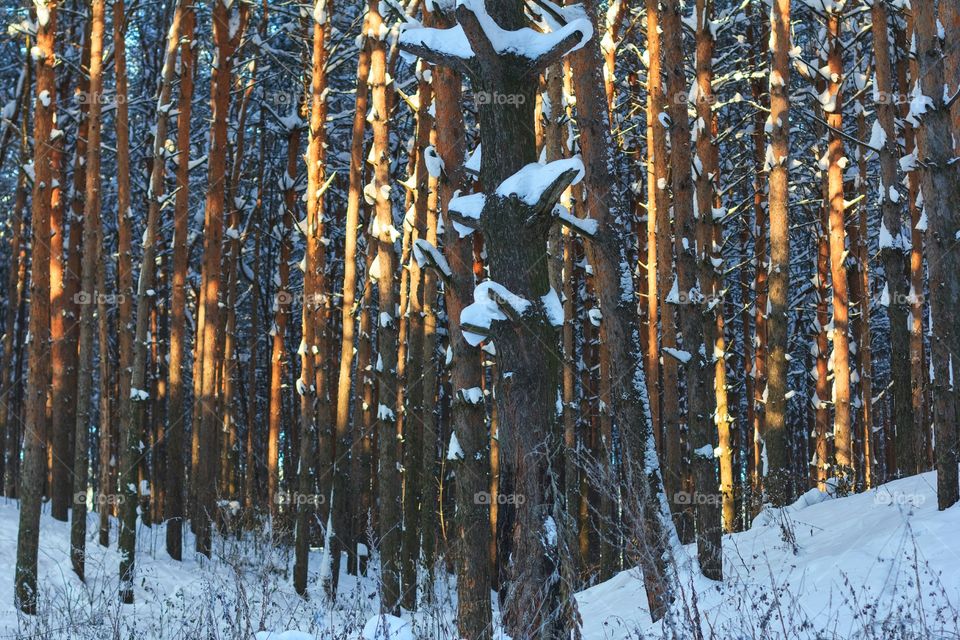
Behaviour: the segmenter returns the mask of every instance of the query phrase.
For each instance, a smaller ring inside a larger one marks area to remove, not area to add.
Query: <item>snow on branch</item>
[[[496,321],[517,320],[530,308],[531,302],[522,297],[512,293],[504,286],[496,282],[488,280],[477,285],[474,291],[474,303],[466,307],[461,311],[460,320],[461,329],[465,339],[471,346],[476,346],[490,335],[492,323]]]
[[[441,252],[433,245],[428,241],[424,239],[418,239],[414,242],[413,249],[413,253],[418,265],[422,267],[427,266],[434,268],[446,282],[452,275],[452,271],[447,261]]]
[[[482,34],[495,52],[501,56],[512,55],[530,60],[532,66],[544,68],[569,53],[582,47],[593,35],[593,24],[585,17],[578,17],[547,33],[541,33],[527,27],[516,30],[506,30],[501,28],[486,11],[484,0],[459,0],[457,15],[460,22],[471,21],[471,15],[482,30]],[[473,29],[467,27],[466,31],[469,37]]]
[[[497,195],[505,198],[514,195],[529,206],[534,207],[544,200],[548,194],[556,193],[557,198],[568,185],[575,184],[581,180],[584,174],[584,167],[580,158],[576,156],[572,158],[559,160],[543,164],[539,163],[532,163],[528,164],[502,182],[496,190]]]
[[[486,197],[482,192],[468,195],[452,197],[448,205],[448,212],[454,227],[458,232],[461,238],[468,236],[479,227],[481,213],[486,201]]]
[[[424,59],[432,63],[456,69],[462,73],[471,74],[475,71],[471,63],[475,57],[474,53],[461,25],[458,24],[448,29],[442,29],[422,27],[415,20],[404,25],[399,37],[398,44],[401,49]]]
[[[478,144],[463,166],[464,169],[467,173],[475,178],[479,176],[481,167],[482,153],[482,144]]]
[[[534,214],[541,214],[552,211],[562,193],[567,187],[580,181],[584,174],[584,166],[579,156],[543,164],[539,163],[528,164],[502,182],[496,190],[496,195],[505,198],[515,196],[532,209]]]
[[[458,24],[448,29],[425,28],[412,20],[400,35],[399,44],[401,49],[435,63],[455,68],[474,77],[505,57],[520,58],[530,68],[543,69],[569,53],[582,47],[593,35],[593,25],[585,15],[576,17],[545,34],[528,27],[515,30],[507,30],[500,27],[487,11],[483,0],[458,0],[456,12]]]
[[[598,224],[595,219],[587,218],[579,218],[571,214],[565,206],[559,204],[554,207],[553,213],[559,222],[566,227],[583,235],[591,238],[595,236],[598,229]]]

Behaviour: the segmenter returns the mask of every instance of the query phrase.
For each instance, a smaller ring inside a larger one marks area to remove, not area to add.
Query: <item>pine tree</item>
[[[90,97],[86,168],[83,250],[80,308],[81,316],[77,396],[80,400],[76,412],[74,474],[77,489],[82,489],[83,499],[76,497],[73,502],[71,517],[71,561],[75,571],[82,581],[85,575],[84,561],[86,538],[86,490],[88,469],[90,431],[90,409],[93,387],[93,368],[94,310],[100,296],[105,294],[95,288],[97,266],[100,262],[101,228],[100,222],[101,106],[105,4],[102,0],[94,0],[91,4],[91,31],[89,87]]]
[[[785,504],[790,499],[787,442],[787,357],[788,347],[787,324],[790,280],[789,203],[789,150],[790,14],[790,0],[775,0],[771,10],[770,42],[771,64],[769,76],[770,110],[769,121],[771,129],[764,168],[768,171],[769,197],[769,236],[770,258],[768,271],[767,348],[765,367],[767,375],[764,427],[760,435],[765,462],[759,474],[765,478],[764,488],[771,501],[777,505]]]
[[[26,390],[23,459],[20,472],[20,507],[15,584],[15,605],[25,613],[35,614],[37,602],[37,573],[40,515],[45,465],[45,436],[47,429],[46,403],[51,376],[48,355],[50,332],[49,298],[50,280],[50,245],[42,239],[49,229],[51,206],[50,192],[55,178],[51,161],[52,132],[56,110],[55,60],[56,23],[58,4],[53,0],[36,4],[37,31],[36,43],[30,52],[35,64],[36,87],[34,111],[34,181],[31,219],[32,225],[29,332],[27,385]]]
[[[921,184],[929,219],[926,249],[931,295],[931,383],[937,476],[938,508],[943,510],[958,502],[957,446],[956,423],[960,405],[952,372],[957,368],[952,364],[960,350],[960,318],[953,309],[953,301],[960,299],[960,257],[953,248],[960,222],[960,164],[951,161],[954,155],[949,111],[944,101],[944,68],[943,51],[937,36],[934,3],[930,0],[919,0],[915,5],[916,48],[920,74],[915,85],[909,118],[919,121],[918,156],[925,159]]]

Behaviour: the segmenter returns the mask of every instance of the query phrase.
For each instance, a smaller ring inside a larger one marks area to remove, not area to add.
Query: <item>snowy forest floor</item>
[[[651,624],[641,581],[633,569],[578,594],[584,640],[673,637],[693,638],[695,624],[707,638],[960,638],[960,506],[937,512],[934,472],[892,482],[862,494],[836,499],[813,489],[789,508],[762,512],[749,531],[724,536],[724,582],[709,582],[696,571],[695,548],[687,547],[679,561],[680,594],[669,620]],[[388,623],[394,633],[375,632],[378,605],[376,571],[362,581],[343,573],[336,605],[323,598],[319,582],[320,550],[311,556],[310,600],[299,598],[291,588],[292,550],[274,547],[261,537],[218,537],[213,561],[198,560],[191,551],[183,562],[172,561],[165,552],[163,526],[142,527],[138,533],[136,605],[118,605],[116,596],[118,556],[113,538],[109,550],[88,539],[88,584],[81,584],[69,566],[69,525],[42,515],[39,575],[42,592],[38,616],[20,616],[12,605],[18,515],[16,502],[0,502],[0,638],[234,639],[281,640],[384,638],[454,640],[455,587],[452,579],[438,581],[433,602]],[[96,536],[94,515],[88,530]]]

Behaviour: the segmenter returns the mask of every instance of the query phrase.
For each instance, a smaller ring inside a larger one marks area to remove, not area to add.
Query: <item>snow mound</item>
[[[576,595],[584,624],[583,639],[623,640],[644,637],[696,637],[698,625],[703,638],[847,638],[892,637],[915,638],[957,637],[960,628],[960,558],[955,550],[956,531],[960,530],[960,505],[938,512],[935,471],[887,483],[855,496],[837,497],[832,482],[822,491],[813,488],[783,509],[765,509],[755,520],[750,530],[723,535],[723,581],[706,580],[697,568],[695,543],[682,548],[678,564],[679,589],[668,623],[650,621],[642,579],[634,568]]]
[[[369,619],[364,626],[361,635],[362,640],[416,640],[409,623],[399,617],[383,614],[385,615],[375,616]]]

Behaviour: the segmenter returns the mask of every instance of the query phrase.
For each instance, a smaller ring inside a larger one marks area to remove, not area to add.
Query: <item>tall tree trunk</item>
[[[790,246],[789,239],[789,147],[790,15],[790,0],[774,0],[771,11],[770,44],[772,63],[769,76],[771,133],[765,168],[769,171],[770,262],[768,267],[767,358],[765,365],[767,374],[766,401],[763,430],[760,435],[764,463],[760,473],[765,478],[764,488],[769,500],[776,505],[784,505],[791,497],[786,414],[788,335]]]
[[[115,122],[117,154],[118,302],[118,317],[117,322],[119,351],[118,382],[117,387],[119,411],[117,429],[111,449],[110,460],[114,462],[110,470],[111,484],[109,493],[117,496],[116,500],[109,501],[110,506],[120,503],[123,492],[117,492],[117,484],[123,450],[125,443],[126,432],[122,430],[126,424],[124,412],[130,396],[134,349],[135,327],[133,323],[134,287],[132,258],[133,252],[133,222],[131,206],[131,172],[130,161],[128,81],[127,77],[125,40],[127,32],[124,1],[113,2],[113,20],[114,68],[116,80],[117,110]],[[113,514],[108,514],[106,509],[101,511],[100,524],[101,545],[109,545],[109,515],[115,515],[122,505],[118,505]]]
[[[329,27],[326,0],[318,0],[314,13],[309,135],[306,159],[308,180],[307,185],[306,245],[304,281],[300,393],[301,401],[298,484],[301,497],[314,493],[313,486],[314,447],[319,416],[322,430],[329,430],[329,408],[328,391],[325,386],[325,360],[329,358],[325,315],[321,308],[327,305],[325,274],[326,265],[324,245],[323,202],[325,172],[327,67]],[[317,501],[297,500],[294,585],[298,594],[305,595],[309,555],[311,514]],[[324,547],[330,553],[331,534],[330,503],[320,509],[320,521],[326,532]],[[331,566],[320,567],[321,578],[328,593],[336,593],[330,588],[332,571],[339,572],[339,551],[336,560],[330,557]],[[328,474],[330,464],[319,466],[320,474]],[[320,452],[332,461],[332,451]]]
[[[926,229],[919,228],[923,210],[920,205],[920,174],[918,162],[912,161],[902,167],[906,175],[907,193],[907,203],[911,228],[911,248],[907,253],[908,275],[911,293],[907,323],[909,335],[910,389],[911,396],[912,424],[910,428],[916,436],[916,466],[918,470],[930,468],[932,462],[930,441],[931,413],[927,400],[929,368],[925,352],[924,324],[925,308],[925,272],[923,256]],[[895,67],[897,77],[899,114],[903,124],[904,154],[914,160],[919,154],[917,147],[917,134],[919,123],[906,118],[909,112],[909,78],[917,78],[918,66],[914,57],[908,54],[900,54]],[[904,28],[899,28],[898,23],[893,23],[895,51],[909,51],[909,42],[912,38],[914,18],[912,13],[906,20]],[[895,434],[888,434],[889,450],[887,460],[894,458],[896,453]],[[888,473],[893,474],[900,465],[897,460],[892,460],[893,464],[888,464]]]
[[[81,317],[79,344],[79,362],[75,435],[75,453],[73,471],[78,494],[74,501],[71,514],[71,561],[74,570],[83,582],[85,574],[86,514],[86,491],[88,476],[91,402],[93,395],[93,361],[94,333],[96,320],[94,312],[100,298],[105,292],[96,290],[96,272],[100,259],[101,231],[100,227],[101,105],[105,5],[104,0],[93,0],[91,7],[89,86],[90,95],[84,209],[83,259],[79,302]],[[100,345],[102,359],[108,349],[108,345]],[[83,500],[79,496],[81,489],[83,494]]]
[[[957,423],[960,406],[954,372],[960,369],[960,318],[953,303],[960,298],[960,256],[955,249],[957,231],[960,227],[960,164],[953,162],[954,150],[949,111],[944,102],[944,64],[943,53],[938,36],[933,0],[918,0],[915,4],[915,38],[919,69],[915,100],[923,98],[922,115],[911,108],[911,117],[920,121],[918,155],[923,158],[922,185],[925,206],[929,220],[926,250],[931,296],[931,383],[937,476],[938,508],[944,510],[958,502]]]
[[[858,491],[872,487],[876,482],[872,426],[873,421],[872,354],[871,343],[869,258],[867,245],[868,223],[868,190],[866,182],[867,164],[865,149],[856,149],[858,173],[854,185],[860,198],[856,216],[847,217],[847,232],[850,242],[853,265],[848,274],[851,302],[851,308],[856,309],[853,324],[854,341],[851,351],[855,350],[857,377],[851,376],[851,383],[856,385],[855,399],[850,403],[856,408],[857,437],[859,445],[857,456],[858,471],[856,487]],[[862,95],[856,96],[857,129],[860,139],[869,138]]]
[[[360,47],[356,79],[355,108],[351,134],[348,198],[344,226],[344,269],[341,308],[341,338],[335,422],[335,437],[338,450],[346,450],[350,440],[350,420],[351,390],[358,396],[362,394],[362,380],[367,374],[358,367],[356,377],[358,384],[354,385],[352,372],[356,339],[357,238],[360,227],[360,211],[363,187],[365,119],[368,107],[368,78],[370,70],[370,47],[366,38]],[[351,477],[356,466],[354,461],[360,454],[360,448],[364,446],[362,436],[354,439],[350,466],[342,465],[335,471],[333,481],[334,506],[333,515],[335,553],[347,551],[349,571],[358,575],[357,548],[366,526],[366,514],[356,517],[361,511],[361,497],[353,494]],[[354,425],[359,424],[359,416],[354,415]]]
[[[439,394],[437,353],[438,339],[437,325],[438,275],[432,270],[427,270],[423,275],[423,345],[422,349],[424,364],[421,381],[423,399],[420,414],[423,424],[421,473],[419,478],[421,503],[419,525],[421,532],[421,552],[426,578],[423,588],[424,598],[429,602],[433,597],[436,569],[435,564],[439,549],[437,537],[439,503],[438,477],[442,474],[442,467],[438,466],[438,453],[441,449],[439,423],[436,413]],[[431,175],[428,181],[427,209],[424,233],[427,242],[436,247],[438,238],[438,212],[440,175]],[[437,133],[435,127],[431,134],[431,145],[436,149]]]
[[[280,436],[283,418],[283,380],[286,357],[285,341],[286,327],[289,320],[292,294],[287,290],[291,256],[291,235],[296,214],[297,193],[295,188],[299,156],[301,123],[298,118],[291,117],[298,112],[292,111],[288,129],[286,171],[283,178],[282,233],[280,241],[276,282],[277,286],[273,304],[274,318],[270,333],[272,339],[270,374],[268,432],[267,439],[267,495],[272,523],[271,528],[275,536],[280,533],[280,481],[279,458]]]
[[[821,100],[828,125],[827,170],[829,213],[829,238],[833,317],[832,322],[832,353],[834,421],[834,443],[835,473],[839,478],[842,492],[852,490],[854,467],[850,389],[849,315],[848,283],[845,264],[846,256],[845,208],[843,175],[845,163],[842,135],[842,108],[841,83],[843,71],[839,12],[831,11],[827,18],[828,40],[828,67],[830,75],[826,93]]]
[[[747,394],[749,442],[748,462],[751,493],[748,511],[759,510],[762,497],[763,454],[763,442],[762,435],[765,431],[765,408],[764,397],[767,387],[766,363],[767,357],[767,314],[769,263],[767,255],[767,241],[769,218],[765,203],[766,178],[765,155],[765,122],[764,111],[758,108],[754,114],[752,135],[754,168],[753,197],[753,238],[754,298],[751,307],[754,320],[754,332],[752,336],[753,360],[749,368],[748,390],[753,390]],[[755,103],[762,106],[770,103],[759,76],[760,61],[759,42],[767,41],[763,18],[755,22],[751,4],[746,7],[748,18],[747,37],[751,50],[751,66],[758,70],[751,82],[751,94]]]
[[[451,550],[456,562],[457,584],[457,622],[460,635],[479,640],[489,640],[492,636],[489,562],[488,558],[491,536],[489,508],[475,497],[488,491],[489,462],[486,456],[487,434],[483,404],[469,401],[462,393],[453,398],[450,417],[452,432],[463,452],[463,459],[447,460],[453,468],[456,499],[454,541]],[[438,184],[440,209],[445,212],[444,251],[451,272],[444,290],[450,344],[450,378],[453,389],[470,389],[481,386],[482,373],[480,355],[465,341],[460,326],[460,313],[471,303],[474,285],[472,237],[461,238],[449,216],[448,205],[454,193],[466,187],[466,176],[462,168],[465,156],[465,138],[457,133],[464,130],[461,100],[462,80],[459,71],[438,65],[433,72],[436,105],[437,151],[445,169]],[[437,26],[453,26],[450,18],[438,13]]]
[[[371,117],[373,136],[372,164],[374,168],[375,213],[369,239],[378,247],[371,275],[377,279],[379,303],[377,379],[379,384],[378,423],[379,467],[379,535],[381,570],[381,612],[399,613],[400,599],[401,493],[401,479],[399,471],[399,441],[396,426],[396,387],[398,338],[395,313],[396,301],[394,279],[396,260],[395,242],[399,234],[394,226],[390,190],[389,118],[386,79],[387,55],[386,43],[381,37],[372,40],[370,78],[372,101]],[[383,23],[376,4],[371,0],[368,10],[368,32],[379,34]]]
[[[183,375],[187,337],[186,320],[186,295],[189,254],[188,233],[189,213],[190,125],[194,87],[195,57],[193,43],[196,15],[192,0],[183,0],[181,7],[180,88],[177,121],[176,188],[174,205],[172,246],[173,250],[170,307],[170,331],[166,441],[167,447],[167,499],[165,503],[166,533],[166,550],[172,559],[182,560],[184,507],[184,447],[183,434],[186,426],[190,424],[190,413],[184,410],[185,391]]]
[[[3,464],[2,474],[3,496],[13,499],[17,494],[16,481],[19,477],[19,458],[20,454],[18,408],[15,400],[19,393],[19,353],[23,350],[22,342],[15,339],[22,321],[20,311],[26,279],[26,222],[23,216],[28,194],[27,174],[25,168],[30,160],[29,138],[27,133],[31,99],[29,87],[32,83],[33,67],[28,59],[26,63],[20,109],[23,114],[19,124],[19,167],[13,206],[9,220],[10,232],[10,255],[6,295],[4,334],[1,341],[3,358],[0,362],[0,442]],[[30,49],[30,39],[26,38],[26,50]]]
[[[829,428],[829,402],[830,394],[829,371],[829,341],[827,332],[829,324],[828,282],[829,274],[829,219],[828,188],[827,181],[823,180],[821,186],[821,203],[817,210],[816,265],[816,296],[814,349],[816,372],[814,403],[814,412],[815,456],[816,466],[814,479],[820,491],[826,491],[831,468],[830,448],[828,436]]]
[[[129,395],[121,398],[120,451],[120,489],[122,497],[119,547],[121,552],[120,573],[120,598],[123,603],[132,603],[134,598],[133,585],[135,574],[136,528],[138,505],[138,471],[142,455],[140,448],[146,403],[150,396],[146,389],[147,343],[156,267],[157,235],[164,188],[166,158],[165,145],[176,56],[179,40],[182,5],[178,5],[168,31],[157,108],[156,130],[153,144],[147,221],[143,239],[143,256],[137,290],[136,324]]]
[[[52,374],[51,397],[51,425],[53,445],[52,455],[51,514],[56,520],[66,521],[72,495],[74,460],[71,454],[71,444],[76,427],[78,346],[79,338],[76,319],[78,310],[76,297],[83,228],[82,220],[86,182],[86,163],[91,80],[90,52],[93,16],[85,24],[81,66],[89,71],[79,77],[78,90],[85,98],[80,106],[75,153],[73,188],[70,206],[70,242],[65,242],[66,221],[63,217],[64,207],[53,207],[51,223],[51,368]]]
[[[656,435],[658,450],[664,471],[664,485],[670,498],[663,438],[665,425],[661,423],[660,343],[658,337],[658,312],[667,314],[668,308],[659,304],[661,300],[661,261],[672,264],[672,255],[664,256],[661,252],[660,234],[665,223],[669,228],[669,203],[666,196],[667,163],[666,131],[658,115],[663,111],[663,85],[660,56],[659,9],[657,0],[645,0],[647,23],[647,108],[646,112],[647,172],[647,249],[646,262],[647,284],[647,331],[646,375],[652,425]]]
[[[34,108],[34,184],[32,202],[32,243],[27,387],[25,393],[25,439],[20,480],[20,507],[15,578],[15,605],[25,613],[35,614],[38,596],[37,571],[40,516],[43,480],[46,465],[45,438],[47,431],[46,404],[51,375],[48,355],[50,332],[49,297],[50,285],[50,246],[42,239],[49,231],[51,204],[50,193],[55,176],[51,165],[52,133],[56,111],[54,66],[57,0],[49,0],[37,6],[37,28],[36,43],[30,52],[36,66],[36,100]]]
[[[686,376],[688,435],[692,458],[694,479],[695,512],[698,552],[701,570],[710,579],[719,579],[721,575],[719,536],[719,511],[717,507],[714,453],[715,445],[711,418],[715,409],[715,396],[708,391],[712,386],[712,353],[707,353],[705,324],[704,282],[699,275],[699,264],[704,258],[702,245],[698,241],[691,162],[689,118],[687,114],[686,89],[679,3],[671,0],[664,5],[663,24],[665,61],[670,122],[673,205],[675,229],[674,242],[677,264],[673,296],[665,302],[687,305],[678,311],[682,338],[682,351],[676,351],[670,356],[680,359]],[[712,195],[708,200],[712,206]]]
[[[679,500],[683,472],[682,453],[682,431],[680,401],[680,383],[678,361],[667,354],[677,348],[677,317],[674,305],[666,303],[674,279],[673,230],[669,189],[670,152],[667,146],[667,134],[661,114],[666,114],[667,101],[663,93],[663,76],[660,51],[662,46],[660,9],[656,3],[647,3],[648,81],[648,88],[653,114],[653,143],[649,150],[653,157],[652,194],[650,201],[655,210],[653,222],[655,237],[657,291],[660,302],[660,348],[657,353],[662,375],[660,386],[662,393],[660,433],[662,438],[663,482],[679,537],[684,544],[693,540],[693,524],[689,519],[689,514]]]
[[[698,115],[695,131],[697,167],[694,177],[697,217],[697,244],[700,253],[697,257],[699,290],[704,299],[703,314],[704,358],[708,370],[703,375],[713,391],[713,405],[705,416],[705,431],[692,446],[701,448],[702,455],[694,455],[696,491],[706,497],[717,484],[717,458],[719,462],[720,495],[718,500],[697,500],[696,509],[700,562],[705,574],[716,579],[721,577],[721,539],[723,527],[732,528],[733,514],[733,484],[732,451],[730,447],[730,419],[727,405],[725,341],[723,329],[722,234],[720,218],[724,210],[719,205],[719,178],[720,166],[717,143],[717,116],[713,107],[717,100],[713,88],[714,40],[712,22],[714,14],[713,0],[699,0],[696,4],[696,107]],[[714,449],[705,456],[707,443]],[[713,423],[718,428],[714,434]]]
[[[544,305],[557,294],[550,288],[547,240],[552,220],[550,214],[562,190],[576,177],[577,170],[563,171],[544,192],[535,194],[536,203],[496,193],[512,186],[501,183],[535,160],[534,97],[538,82],[531,82],[531,71],[539,72],[557,60],[584,35],[575,31],[530,65],[510,64],[510,54],[499,53],[481,25],[481,20],[494,20],[502,29],[517,30],[527,22],[518,3],[495,3],[486,16],[484,7],[459,5],[456,15],[476,56],[469,61],[434,51],[405,33],[400,44],[436,63],[452,65],[471,74],[476,90],[514,98],[513,104],[499,104],[493,99],[477,106],[483,147],[480,175],[485,192],[462,204],[483,200],[479,222],[494,284],[475,289],[475,305],[495,304],[509,320],[490,327],[501,365],[497,372],[498,436],[505,474],[512,482],[512,493],[524,496],[524,508],[517,509],[510,526],[509,585],[503,605],[505,625],[514,637],[560,638],[575,630],[567,610],[573,603],[560,601],[558,544],[564,536],[559,496],[552,488],[556,483],[543,481],[554,474],[555,405],[558,379],[557,332]],[[529,302],[520,311],[503,299],[504,290]],[[456,211],[460,203],[449,205]],[[470,331],[474,343],[477,333]]]
[[[377,511],[374,507],[379,481],[374,469],[377,452],[375,422],[377,398],[376,376],[372,362],[372,331],[371,308],[373,304],[373,291],[372,280],[369,275],[377,253],[376,244],[368,240],[365,252],[365,272],[367,276],[359,306],[357,357],[358,392],[356,396],[354,431],[353,439],[356,443],[351,461],[351,493],[355,498],[357,506],[353,515],[351,527],[355,533],[356,547],[356,575],[366,575],[367,564],[377,529]]]
[[[430,145],[430,137],[433,124],[432,107],[433,95],[429,77],[432,72],[428,64],[421,61],[418,73],[420,78],[417,95],[415,146],[413,222],[410,241],[412,249],[405,271],[409,277],[409,290],[406,307],[401,302],[401,312],[406,316],[408,324],[407,330],[406,401],[403,410],[403,465],[405,474],[403,556],[403,607],[409,610],[415,609],[417,604],[417,576],[421,550],[421,521],[423,474],[432,473],[432,467],[424,467],[424,438],[427,422],[433,416],[427,416],[423,410],[425,393],[434,393],[424,387],[424,371],[433,366],[432,353],[425,352],[425,326],[424,307],[430,303],[425,296],[425,278],[428,270],[422,269],[416,257],[421,250],[415,243],[426,241],[430,172],[427,165],[435,151]]]
[[[199,463],[196,476],[190,480],[196,485],[196,551],[208,556],[211,552],[212,521],[214,517],[216,496],[216,443],[218,424],[218,345],[222,243],[224,232],[226,162],[233,55],[244,31],[249,6],[242,4],[235,9],[220,1],[213,6],[213,31],[217,62],[211,80],[212,123],[208,161],[209,178],[204,217],[204,238],[200,301],[202,312],[198,318],[199,367],[200,379],[200,395],[195,400],[199,405]]]
[[[112,446],[115,440],[114,427],[117,404],[115,394],[117,371],[110,345],[110,339],[116,328],[111,325],[108,309],[115,297],[108,295],[106,265],[101,256],[96,269],[96,290],[104,293],[98,297],[97,319],[98,323],[99,367],[99,424],[97,429],[98,483],[96,496],[98,515],[98,543],[104,547],[109,547],[110,511],[116,500],[116,488],[111,481],[116,464],[112,454]],[[103,246],[103,225],[101,221],[99,243]]]

